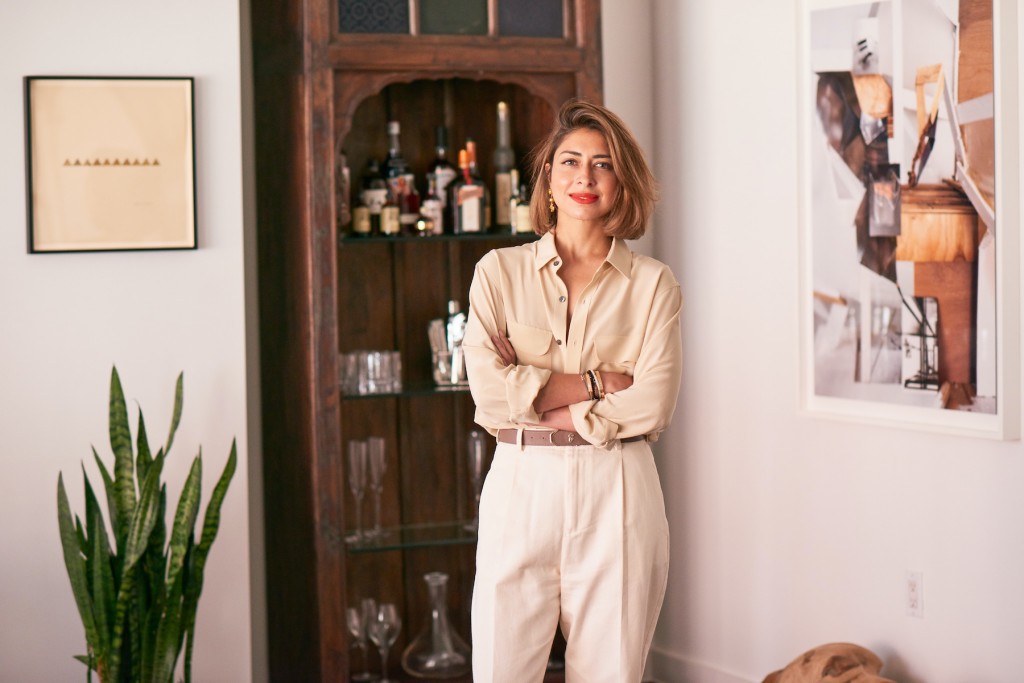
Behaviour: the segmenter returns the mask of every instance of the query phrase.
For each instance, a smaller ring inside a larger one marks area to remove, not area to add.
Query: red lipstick
[[[596,194],[586,193],[573,193],[569,195],[575,202],[582,204],[590,204],[595,202],[598,200],[598,196]]]

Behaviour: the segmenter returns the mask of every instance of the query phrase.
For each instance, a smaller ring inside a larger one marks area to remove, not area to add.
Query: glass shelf
[[[501,240],[526,243],[536,240],[540,237],[533,233],[489,232],[479,233],[445,234],[437,235],[416,235],[376,236],[354,237],[348,234],[339,236],[338,246],[365,244],[396,243],[418,243],[457,241],[472,241]]]
[[[432,384],[411,385],[398,392],[385,392],[361,394],[341,394],[343,400],[360,400],[367,399],[415,397],[461,393],[466,393],[470,390],[468,384],[442,387]]]
[[[414,524],[385,528],[382,538],[370,538],[359,543],[345,544],[349,555],[402,550],[476,544],[477,532],[465,530],[465,526],[469,521]]]

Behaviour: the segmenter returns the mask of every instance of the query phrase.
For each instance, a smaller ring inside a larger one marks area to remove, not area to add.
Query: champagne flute
[[[360,682],[376,680],[376,676],[369,672],[368,663],[368,653],[367,642],[368,638],[367,627],[371,618],[375,618],[377,610],[376,602],[371,598],[362,599],[360,608],[350,607],[346,609],[346,622],[349,633],[353,637],[355,645],[362,653],[363,665],[363,672],[352,676],[351,680]]]
[[[483,467],[484,461],[484,438],[483,433],[477,430],[472,430],[468,436],[468,469],[474,492],[475,512],[473,521],[463,527],[468,531],[477,532],[479,523],[479,507],[484,475]]]
[[[364,537],[362,527],[362,504],[366,485],[367,465],[368,457],[366,440],[352,440],[348,441],[348,485],[355,501],[355,529],[354,533],[346,537],[346,543],[357,544],[362,541]]]
[[[368,627],[368,634],[370,639],[379,649],[382,662],[382,677],[380,683],[398,683],[388,677],[387,665],[389,652],[391,647],[397,639],[401,628],[401,619],[398,614],[396,606],[391,603],[382,603],[378,609],[376,618],[371,621]]]
[[[371,437],[367,438],[369,457],[369,488],[373,495],[374,509],[374,516],[372,529],[368,534],[370,538],[379,539],[385,536],[381,523],[381,498],[384,484],[383,479],[387,469],[385,445],[385,439],[381,437]]]

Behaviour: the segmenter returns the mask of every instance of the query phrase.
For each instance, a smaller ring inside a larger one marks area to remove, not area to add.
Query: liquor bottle
[[[517,232],[517,208],[520,200],[519,174],[517,169],[513,168],[509,173],[510,178],[511,192],[508,204],[508,213],[511,231],[514,233]]]
[[[379,164],[376,159],[370,159],[367,164],[367,168],[362,177],[360,197],[363,203],[368,209],[371,227],[371,234],[377,234],[381,232],[380,228],[382,208],[386,202],[388,193],[386,182],[380,172]]]
[[[368,208],[363,199],[362,193],[359,193],[356,203],[352,210],[352,216],[351,235],[354,237],[365,237],[370,236],[372,230],[369,206]]]
[[[485,210],[488,206],[489,200],[485,185],[478,179],[473,177],[470,170],[470,157],[467,149],[461,149],[458,156],[461,175],[451,184],[449,196],[453,219],[453,233],[476,233],[483,232],[485,225]]]
[[[492,213],[490,192],[487,185],[483,180],[478,170],[476,144],[472,139],[467,138],[466,145],[466,149],[469,167],[469,174],[472,179],[483,188],[484,195],[483,202],[483,212],[482,231],[487,231],[491,228],[492,222]]]
[[[350,173],[345,150],[341,149],[337,160],[336,197],[336,208],[339,232],[347,228],[352,220]]]
[[[518,201],[516,206],[515,227],[515,232],[521,234],[534,232],[530,204],[530,198],[527,185],[525,183],[520,185]]]
[[[420,216],[429,223],[422,232],[430,234],[442,234],[444,227],[444,214],[443,193],[438,190],[437,174],[427,174],[428,190],[420,205]]]
[[[457,178],[458,173],[447,157],[447,134],[445,126],[438,126],[436,130],[436,145],[435,150],[436,156],[428,171],[428,181],[430,175],[435,176],[436,182],[435,193],[440,200],[443,208],[447,206],[446,198],[448,185]]]
[[[399,215],[400,229],[402,233],[411,235],[417,233],[416,224],[420,216],[420,196],[415,186],[415,176],[411,173],[407,173],[400,176],[397,186],[398,191],[397,202],[399,209]]]
[[[511,224],[510,207],[510,199],[514,185],[510,176],[515,164],[514,152],[511,146],[511,137],[508,105],[504,102],[498,102],[497,107],[497,144],[494,150],[493,155],[495,178],[494,186],[495,202],[495,223],[498,228],[507,227]]]
[[[398,121],[389,121],[387,125],[387,132],[389,140],[389,149],[385,162],[384,175],[391,196],[397,204],[398,197],[401,192],[400,179],[409,172],[407,165],[402,155],[400,147],[400,125]]]
[[[381,210],[380,219],[380,234],[386,236],[395,236],[399,235],[401,230],[400,217],[400,210],[398,205],[392,196],[388,195],[385,203]]]

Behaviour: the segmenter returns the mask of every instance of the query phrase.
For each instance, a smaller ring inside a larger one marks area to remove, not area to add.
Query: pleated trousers
[[[499,443],[481,495],[476,577],[472,602],[472,640],[475,683],[541,683],[557,624],[566,638],[566,683],[639,683],[665,593],[668,567],[669,536],[662,491],[649,445],[643,441],[625,443],[614,441],[606,449],[592,446],[527,446]]]

